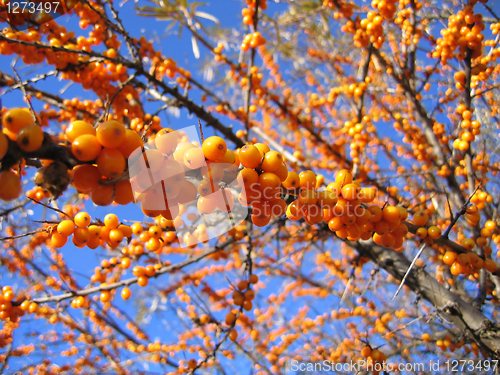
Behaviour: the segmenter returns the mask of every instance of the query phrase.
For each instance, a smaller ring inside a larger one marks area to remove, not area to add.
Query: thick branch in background
[[[482,312],[446,288],[422,268],[414,267],[405,280],[405,285],[418,295],[430,302],[447,320],[453,322],[458,329],[469,335],[471,340],[475,341],[480,347],[486,351],[489,357],[500,360],[500,325],[485,317]],[[350,246],[354,248],[362,255],[370,259],[393,276],[397,280],[401,282],[411,263],[404,254],[377,245],[370,241],[361,241],[357,243],[351,242]]]

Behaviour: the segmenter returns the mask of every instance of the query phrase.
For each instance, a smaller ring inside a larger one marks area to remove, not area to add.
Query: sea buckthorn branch
[[[296,120],[299,125],[303,127],[314,136],[315,139],[326,146],[332,154],[337,156],[345,163],[348,168],[352,168],[352,162],[333,149],[329,142],[327,142],[313,129],[310,126],[303,123],[298,116],[293,116],[294,120]],[[269,96],[272,101],[286,114],[292,116],[287,106],[281,103],[277,98],[277,96],[270,93]],[[198,39],[212,51],[215,49],[200,35],[188,25],[188,27]],[[368,177],[366,182],[373,183],[381,190],[392,197],[392,196],[383,185],[378,184],[375,180]],[[257,127],[253,127],[252,130],[258,132],[259,136],[265,139],[269,142],[272,138],[268,136],[264,137],[264,132]],[[363,75],[367,76],[370,62],[371,52],[370,52],[367,60],[367,64],[363,70]],[[233,109],[225,102],[225,106],[237,117],[239,117]],[[277,150],[286,150],[282,147],[278,148],[276,147],[277,143],[275,141],[273,145]],[[294,157],[291,159],[289,154],[287,158],[289,160],[298,160]],[[225,61],[234,66],[232,62],[226,58]],[[244,122],[247,124],[248,116],[248,112]],[[195,86],[202,87],[199,83],[195,82]],[[211,92],[207,89],[203,89],[204,92]],[[216,102],[220,104],[223,103],[217,99]],[[251,83],[251,79],[249,79],[249,86]],[[211,98],[215,97],[212,93]],[[192,78],[188,79],[193,82]],[[239,65],[237,69],[240,69]],[[250,69],[253,64],[251,64]],[[248,130],[246,134],[248,135]]]
[[[45,228],[25,233],[19,235],[9,236],[1,238],[0,237],[0,241],[6,241],[10,240],[34,235],[34,234],[44,232],[48,233],[50,232],[50,228]]]
[[[468,204],[469,205],[470,201],[476,192],[481,186],[481,184],[480,184],[472,191],[467,200],[461,208],[452,219],[449,225],[445,231],[442,236],[446,238],[448,238],[450,232],[461,216],[465,215]],[[450,214],[452,211],[450,206],[450,208]]]
[[[428,116],[420,101],[416,97],[416,92],[412,89],[404,78],[404,74],[400,77],[394,70],[392,73],[392,77],[398,82],[408,95],[416,110],[422,120],[424,127],[424,134],[429,143],[432,147],[433,152],[436,158],[436,163],[438,167],[445,165],[447,159],[441,146],[434,132],[432,121]],[[465,200],[454,174],[448,174],[446,178],[448,185],[452,191],[455,203],[458,207],[462,206]],[[374,53],[379,63],[386,69],[388,68],[388,63],[377,48]]]
[[[57,295],[32,299],[38,304],[50,302],[57,302],[77,296],[83,296],[107,290],[112,290],[124,286],[126,286],[137,283],[139,277],[133,277],[128,279],[96,287],[88,288]],[[195,263],[212,254],[222,250],[235,242],[235,238],[231,238],[218,246],[214,247],[188,259],[169,266],[164,266],[157,271],[154,277],[156,277],[162,274],[175,272],[187,266]]]
[[[464,97],[465,105],[468,110],[472,109],[471,85],[472,71],[472,58],[473,51],[468,47],[464,61],[465,65],[465,80]],[[469,147],[466,152],[466,163],[468,187],[470,194],[468,201],[469,202],[481,185],[481,182],[475,189],[475,183],[476,179],[472,162],[472,153]],[[480,270],[479,285],[477,295],[473,302],[474,307],[481,308],[485,301],[487,294],[487,275],[486,270],[482,269]],[[476,238],[480,237],[480,232],[477,225],[471,228]],[[477,255],[484,258],[484,252],[482,247],[477,247]]]
[[[483,315],[481,311],[469,304],[447,289],[434,278],[421,268],[417,268],[407,275],[406,285],[416,293],[432,303],[437,310],[442,312],[448,320],[452,321],[457,327],[469,331],[478,344],[487,351],[488,355],[496,359],[500,358],[500,339],[496,333],[500,328],[494,323]],[[371,242],[362,241],[355,243],[353,242],[349,243],[352,247],[357,249],[362,255],[371,259],[399,281],[402,279],[410,265],[410,261],[402,254],[375,244]]]
[[[97,318],[98,318],[105,322],[124,337],[131,342],[137,345],[141,345],[141,342],[137,339],[136,339],[131,335],[126,332],[115,322],[110,318],[109,314],[105,311],[96,303],[96,307],[103,313],[101,314],[97,312],[98,311],[93,310]],[[180,366],[174,362],[165,355],[161,357],[165,363],[172,367],[177,368]],[[129,321],[133,323],[132,319],[128,318]]]
[[[238,147],[242,147],[244,144],[242,140],[235,135],[231,128],[224,125],[208,111],[201,106],[197,105],[196,103],[179,92],[178,88],[173,88],[164,83],[141,68],[137,69],[137,73],[147,78],[149,83],[151,83],[160,88],[175,99],[179,105],[181,105],[186,108],[189,112],[194,114],[205,122],[207,126],[210,126],[215,128]],[[163,101],[163,95],[155,89],[148,88],[145,84],[135,79],[134,80],[135,84],[142,89],[146,90],[155,97]]]
[[[110,21],[108,17],[103,17],[98,10],[92,8],[95,12],[100,14],[102,19],[112,27],[116,31],[123,36],[127,44],[130,55],[135,57],[136,62],[142,65],[142,61],[137,44],[134,40],[125,29],[121,20],[119,17],[118,12],[114,7],[112,1],[104,0],[105,3],[109,6],[111,13],[113,17],[116,22],[116,25]],[[89,0],[84,0],[84,2],[90,6]]]
[[[313,129],[308,125],[307,125],[297,116],[292,114],[289,110],[288,106],[280,102],[277,95],[272,93],[268,89],[269,93],[269,97],[284,113],[292,118],[301,126],[311,133],[316,140],[327,147],[330,152],[342,160],[345,158],[333,148],[330,143],[325,140]],[[204,38],[193,30],[189,25],[188,27],[195,37],[203,43],[210,51],[214,51],[214,47]],[[239,72],[242,69],[241,64],[235,63],[227,58],[223,59],[231,66],[236,68]],[[346,166],[351,169],[352,164],[349,160],[345,159]],[[230,110],[235,116],[239,117],[234,110]],[[190,82],[194,82],[190,77],[189,79]],[[200,84],[195,83],[200,89]],[[211,91],[204,89],[206,93]],[[223,102],[217,101],[220,105]],[[256,128],[252,128],[253,132]],[[215,96],[209,95],[213,98]],[[228,105],[226,102],[225,104],[227,107]],[[251,82],[251,79],[248,81]]]
[[[15,141],[8,139],[8,150],[5,156],[3,157],[1,170],[8,170],[24,158],[27,159],[33,158],[34,159],[43,159],[58,160],[68,167],[72,167],[80,163],[73,157],[70,150],[67,146],[56,144],[47,133],[45,133],[43,142],[41,146],[38,150],[30,152],[21,150],[21,149]]]
[[[250,129],[249,125],[250,111],[250,106],[252,90],[252,85],[253,69],[255,61],[256,47],[252,47],[250,53],[247,76],[247,85],[245,97],[245,114],[246,112],[245,121],[245,138],[248,143]],[[253,20],[253,30],[256,34],[258,30],[259,10],[259,1],[255,1],[254,7]]]
[[[20,86],[24,84],[26,90],[28,90],[28,83],[35,83],[47,79],[48,77],[55,76],[60,72],[56,70],[54,70],[49,72],[37,75],[36,77],[22,81],[12,84],[6,83],[15,79],[7,74],[8,73],[3,72],[0,78],[0,82],[4,85],[9,86],[3,93],[3,95],[15,89],[20,88]]]
[[[23,202],[8,209],[6,209],[0,212],[0,217],[9,215],[10,213],[26,206],[29,202],[29,200]]]
[[[27,83],[35,83],[46,78],[59,74],[59,71],[55,70],[45,74],[40,75],[35,78],[24,81],[24,86],[26,91],[32,94],[34,94],[37,99],[40,99],[51,105],[64,110],[69,110],[67,106],[64,105],[64,99],[56,95],[34,87]],[[0,71],[0,83],[7,84],[7,81],[15,79],[3,71]],[[84,109],[77,108],[76,111],[78,114],[88,116],[89,118],[93,118],[96,116]],[[4,94],[9,91],[20,87],[23,82],[19,82],[18,84],[10,85],[8,91],[6,90]]]
[[[104,119],[108,117],[109,113],[109,112],[114,101],[127,85],[135,79],[135,73],[132,73],[126,81],[122,83],[118,81],[118,89],[114,91],[113,95],[110,98],[109,95],[104,106],[104,110],[96,120],[94,124],[94,128],[97,128],[100,122]],[[145,134],[147,131],[146,129]]]

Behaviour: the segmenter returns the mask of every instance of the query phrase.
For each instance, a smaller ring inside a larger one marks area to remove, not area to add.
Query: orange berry
[[[283,158],[281,154],[279,152],[275,151],[268,151],[264,156],[264,158],[261,165],[262,170],[266,172],[275,172],[279,167],[283,165]]]
[[[42,145],[44,138],[44,133],[40,126],[36,124],[32,124],[25,127],[19,132],[17,139],[17,144],[23,151],[28,152],[33,152],[39,149]]]
[[[102,146],[108,148],[116,148],[120,146],[124,142],[126,138],[126,130],[123,124],[119,122],[114,120],[109,120],[111,121],[106,121],[100,124],[97,129],[96,134],[97,139]]]
[[[35,302],[31,302],[33,303],[30,303],[28,311],[31,313],[36,313],[38,310],[38,304]]]
[[[427,223],[428,219],[428,216],[426,212],[421,210],[422,211],[417,211],[413,216],[413,221],[415,225],[419,226],[423,226]]]
[[[104,221],[105,226],[110,229],[114,229],[118,227],[119,225],[119,220],[117,216],[117,215],[110,213],[105,216]]]
[[[75,188],[79,191],[85,193],[89,193],[98,183],[101,177],[101,173],[99,171],[95,166],[88,164],[82,164],[74,167],[71,172],[72,183]]]
[[[352,183],[344,184],[342,188],[342,196],[347,200],[354,200],[358,198],[359,188],[358,186]]]
[[[336,232],[343,228],[344,227],[344,223],[341,217],[334,217],[329,221],[328,226],[331,231]]]
[[[126,258],[122,258],[120,262],[120,266],[124,269],[126,269],[130,268],[131,263],[130,258],[124,257]]]
[[[78,212],[74,217],[74,222],[77,227],[81,228],[85,228],[90,224],[91,220],[90,216],[88,213],[84,212]]]
[[[198,169],[206,165],[204,151],[198,148],[190,148],[185,152],[184,157],[184,162],[189,169]]]
[[[285,214],[287,209],[287,204],[285,200],[280,197],[277,198],[269,201],[269,202],[271,209],[271,215],[274,216],[281,216]]]
[[[148,277],[146,276],[141,276],[137,278],[139,279],[138,280],[137,282],[139,286],[144,287],[148,285],[149,281]]]
[[[225,155],[221,158],[217,160],[217,162],[226,164],[230,164],[233,166],[228,166],[227,169],[236,170],[238,169],[239,163],[239,158],[238,160],[238,164],[236,165],[235,166],[236,159],[236,155],[232,150],[228,149],[227,148]]]
[[[492,221],[493,220],[488,220],[487,222],[486,220],[484,227],[489,230],[492,231],[494,231],[496,228],[497,227],[496,222]]]
[[[491,259],[488,259],[484,261],[484,268],[488,271],[492,273],[496,271],[498,268],[498,266],[495,261]]]
[[[191,369],[196,369],[197,367],[197,361],[194,359],[190,359],[188,362],[188,367]]]
[[[121,205],[126,205],[134,201],[134,196],[131,184],[129,181],[119,181],[115,186],[116,192],[115,190],[114,202]]]
[[[127,159],[131,154],[135,152],[139,155],[139,151],[143,146],[143,141],[140,135],[135,131],[130,129],[126,129],[125,136],[123,142],[118,147],[118,149],[122,154]]]
[[[375,199],[377,194],[377,190],[375,188],[371,187],[366,187],[368,188],[361,188],[358,195],[361,202],[364,203],[370,203]]]
[[[269,146],[263,143],[255,143],[254,145],[259,151],[261,155],[261,159],[266,153],[270,152],[270,150]]]
[[[397,222],[401,219],[401,214],[398,208],[394,206],[386,206],[382,211],[383,217],[385,220],[391,223]]]
[[[466,238],[461,241],[461,245],[466,249],[468,250],[472,250],[475,246],[475,241],[469,238]]]
[[[131,292],[129,288],[125,287],[121,292],[121,296],[124,300],[128,300],[131,296]]]
[[[211,214],[214,212],[217,207],[217,200],[209,196],[205,197],[201,195],[198,199],[197,204],[198,211],[203,214]]]
[[[178,143],[173,154],[174,158],[174,160],[180,163],[184,163],[184,156],[187,150],[191,148],[197,147],[193,144],[189,142],[181,142],[179,143]]]
[[[302,189],[314,189],[316,185],[316,176],[314,172],[309,170],[305,171],[300,172],[299,176],[299,180],[300,180],[299,184]]]
[[[238,154],[241,164],[245,167],[254,169],[259,167],[261,163],[262,157],[260,152],[258,148],[251,144],[247,144],[241,148]]]
[[[161,236],[163,232],[161,227],[157,225],[154,225],[149,228],[148,232],[151,238],[154,238],[159,239]]]
[[[424,239],[426,238],[428,233],[427,234],[427,229],[423,227],[419,228],[418,228],[416,232],[416,236],[420,239]]]
[[[421,339],[426,342],[427,342],[431,341],[431,337],[430,334],[426,333],[424,333],[421,335]]]
[[[230,326],[234,323],[236,319],[236,315],[233,313],[231,312],[227,314],[225,318],[225,323]]]
[[[156,148],[160,151],[165,154],[170,154],[177,146],[179,142],[178,136],[178,132],[168,128],[164,128],[159,131],[156,135],[155,142]]]
[[[97,158],[97,167],[100,173],[104,176],[109,178],[113,178],[117,177],[124,172],[126,167],[126,163],[125,159],[119,150],[111,148],[103,148]]]
[[[63,220],[58,224],[57,229],[58,233],[64,236],[69,236],[73,233],[75,229],[75,225],[73,221],[71,220]]]
[[[363,347],[361,351],[361,355],[366,358],[369,357],[372,351],[371,347],[367,346],[366,346],[364,347]]]
[[[14,200],[20,196],[22,189],[22,185],[20,176],[15,173],[11,171],[2,171],[0,174],[0,199],[6,201]]]
[[[111,299],[111,295],[110,291],[106,290],[105,290],[101,292],[100,297],[100,301],[104,303],[105,302],[109,302]]]
[[[317,203],[318,199],[318,195],[315,190],[311,189],[304,189],[300,191],[298,198],[301,203],[309,205],[313,205]]]
[[[3,113],[2,118],[2,123],[3,127],[15,135],[16,135],[25,127],[34,123],[33,116],[28,108],[13,108]]]
[[[273,173],[269,172],[265,172],[259,176],[259,188],[262,194],[262,197],[267,200],[271,200],[279,197],[280,193],[280,188],[281,182],[278,176]]]
[[[73,121],[67,128],[65,132],[67,140],[72,143],[76,138],[80,136],[85,134],[96,135],[96,131],[94,127],[86,122],[77,120],[79,121]]]
[[[335,178],[335,182],[339,184],[341,186],[352,183],[353,179],[351,172],[346,169],[345,169],[338,171]]]
[[[56,248],[60,248],[64,246],[67,243],[68,237],[67,237],[56,232],[52,234],[51,239],[51,244]]]
[[[78,160],[83,161],[92,161],[98,157],[102,147],[98,140],[96,136],[89,134],[85,134],[76,138],[72,144],[71,149],[73,154]]]
[[[283,182],[287,179],[288,175],[288,169],[285,163],[281,163],[281,164],[276,171],[272,172],[274,173],[281,179],[279,180]]]
[[[433,239],[437,239],[441,237],[441,230],[439,227],[435,226],[432,226],[428,228],[428,236]]]
[[[300,185],[300,178],[298,174],[296,172],[292,171],[288,171],[286,179],[282,182],[283,187],[287,189],[295,189],[299,187]]]
[[[238,336],[238,334],[236,330],[235,329],[231,329],[228,336],[231,341],[236,341]]]
[[[244,168],[238,173],[237,177],[237,181],[239,186],[242,187],[249,187],[258,182],[259,178],[258,173],[253,169],[248,168]]]
[[[115,190],[114,186],[105,185],[97,184],[91,192],[91,199],[93,203],[99,206],[106,206],[112,203]]]
[[[216,136],[212,136],[204,140],[202,146],[202,150],[204,155],[208,160],[215,161],[220,159],[225,156],[227,150],[227,146],[225,140],[220,137]]]

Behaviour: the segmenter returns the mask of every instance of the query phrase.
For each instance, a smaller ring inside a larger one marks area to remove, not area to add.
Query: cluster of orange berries
[[[241,45],[241,48],[243,51],[247,51],[251,48],[257,48],[260,46],[265,45],[266,41],[265,37],[262,36],[260,32],[254,32],[254,33],[246,35]]]
[[[9,147],[9,140],[17,142],[18,147],[23,151],[27,153],[34,152],[40,149],[44,140],[44,132],[39,125],[37,125],[30,111],[26,108],[13,108],[2,113],[2,132],[0,132],[0,161],[4,158],[8,151]],[[22,186],[20,175],[10,170],[5,170],[0,173],[0,200],[9,201],[17,198],[21,194]]]
[[[373,349],[368,345],[361,349],[361,356],[365,358],[366,358],[367,364],[365,365],[370,366],[376,363],[384,363],[385,360],[386,362],[387,357],[385,353],[378,349]]]
[[[350,121],[346,121],[344,124],[344,130],[349,136],[353,138],[350,144],[350,155],[352,159],[353,163],[360,164],[360,155],[362,151],[370,141],[370,136],[368,132],[371,132],[373,127],[370,116],[362,116],[361,122],[357,122],[357,118],[354,118]]]
[[[464,345],[464,339],[457,342],[453,342],[453,339],[451,335],[446,335],[441,339],[435,341],[437,347],[444,351],[448,350],[453,353],[456,349],[461,349]],[[427,342],[431,342],[432,338],[429,333],[425,333],[421,335],[422,341]],[[478,348],[476,343],[471,343],[471,347],[476,356],[478,353]],[[470,352],[470,348],[466,347],[466,351]]]
[[[491,259],[482,260],[475,252],[470,251],[466,253],[458,254],[452,251],[447,251],[443,256],[443,263],[449,266],[451,274],[457,276],[461,274],[468,275],[477,272],[483,268],[490,272],[495,272],[498,268],[498,267],[495,261]],[[464,239],[461,243],[463,247],[470,249],[475,246],[474,240],[470,239]]]
[[[107,214],[104,220],[104,226],[97,225],[91,223],[91,219],[89,214],[85,212],[79,212],[74,216],[73,220],[63,220],[56,226],[52,232],[51,239],[52,246],[59,248],[63,247],[67,242],[69,236],[73,235],[73,244],[77,247],[82,248],[86,246],[94,250],[101,245],[107,244],[112,248],[117,248],[124,238],[130,238],[132,235],[132,229],[128,226],[119,223],[118,217],[114,214]]]
[[[369,40],[375,48],[380,49],[382,46],[385,39],[383,33],[383,22],[385,17],[376,13],[376,12],[371,11],[367,13],[367,18],[360,21],[354,37],[356,47],[366,47]],[[384,3],[394,6],[394,4],[389,2],[383,1],[379,2],[375,0],[372,3],[376,2],[380,4]],[[392,16],[388,18],[392,18]]]
[[[448,28],[441,31],[442,38],[438,39],[435,51],[432,53],[432,57],[439,58],[444,62],[455,56],[460,60],[464,60],[468,49],[472,51],[471,58],[474,59],[480,56],[482,52],[482,44],[485,36],[481,33],[485,28],[481,14],[474,14],[472,6],[469,5],[455,15],[451,15],[448,20]],[[455,54],[457,47],[460,51]]]
[[[376,190],[372,188],[361,188],[361,184],[353,179],[352,174],[347,170],[341,170],[336,175],[335,182],[330,183],[325,190],[315,191],[315,174],[311,171],[302,172],[298,175],[294,172],[289,172],[287,179],[283,183],[284,188],[300,188],[299,197],[287,206],[287,217],[291,220],[297,220],[303,217],[308,224],[319,223],[323,221],[327,223],[330,230],[335,232],[338,237],[356,241],[360,239],[366,240],[372,237],[377,244],[397,249],[401,247],[408,230],[404,222],[408,215],[406,209],[400,206],[392,206],[388,205],[382,208],[375,204],[369,206],[365,209],[365,204],[373,201],[376,197]]]
[[[15,296],[10,286],[4,286],[2,289],[2,294],[0,294],[0,319],[5,320],[9,319],[9,317],[11,321],[17,321],[18,317],[23,311],[12,306],[12,302]]]
[[[348,18],[352,17],[354,10],[355,5],[351,3],[342,1],[328,0],[324,0],[322,5],[331,9],[335,9],[336,11],[334,15],[335,19],[341,18],[344,17],[344,18]]]
[[[29,300],[25,300],[20,304],[13,305],[13,303],[15,296],[11,286],[4,286],[0,295],[0,320],[9,320],[12,322],[17,322],[20,317],[24,316],[25,312],[32,313],[36,313],[38,310],[38,304]]]
[[[252,301],[255,297],[255,293],[250,289],[250,284],[256,284],[258,281],[258,275],[252,274],[248,281],[243,280],[238,283],[237,288],[233,293],[232,297],[233,299],[233,303],[237,306],[242,306],[245,311],[251,311],[253,307]]]
[[[243,22],[245,25],[252,26],[253,24],[253,19],[255,12],[256,3],[257,1],[259,5],[259,9],[266,10],[267,8],[267,0],[247,0],[248,9],[247,7],[242,10]]]
[[[415,234],[419,239],[423,240],[427,238],[436,239],[440,238],[442,233],[441,229],[437,226],[433,226],[425,227],[429,219],[429,216],[426,211],[422,210],[418,210],[413,215],[413,221],[415,225],[419,226]]]
[[[450,272],[456,276],[462,274],[468,275],[476,273],[480,269],[484,268],[490,272],[495,272],[498,267],[495,261],[488,259],[483,260],[476,253],[471,251],[476,245],[483,248],[485,257],[491,255],[492,250],[488,243],[488,239],[492,237],[493,233],[497,227],[494,221],[488,220],[480,231],[480,236],[476,240],[462,236],[463,237],[460,241],[461,246],[469,252],[458,254],[453,251],[447,251],[442,258],[443,262],[450,267]],[[425,227],[428,221],[428,214],[424,211],[417,211],[413,216],[413,220],[415,225],[419,226],[415,234],[419,239],[424,240],[428,237],[435,239],[441,237],[441,229],[436,226]],[[477,205],[472,204],[466,208],[465,218],[469,226],[476,227],[480,220],[480,216]]]
[[[252,301],[255,297],[255,292],[249,287],[253,284],[258,283],[258,275],[252,274],[247,281],[243,280],[238,283],[237,288],[232,295],[233,302],[236,306],[241,307],[246,311],[250,311],[253,309],[253,305]],[[232,327],[237,319],[237,311],[232,311],[227,314],[225,318],[225,322],[228,326]],[[237,339],[238,335],[237,331],[233,328],[231,328],[228,335],[229,339],[233,341]],[[208,323],[210,319],[207,315],[200,316],[200,322],[204,324]]]
[[[398,0],[372,0],[371,4],[372,8],[376,9],[379,13],[384,19],[388,20],[392,19],[397,9],[397,5],[395,4],[399,2]]]
[[[74,167],[71,172],[72,183],[79,192],[89,194],[95,204],[103,206],[111,204],[113,200],[117,203],[124,205],[129,203],[134,199],[129,181],[122,181],[115,184],[106,184],[106,180],[116,178],[124,172],[127,166],[126,160],[136,148],[141,148],[143,144],[142,138],[133,130],[125,129],[124,125],[118,121],[110,120],[100,124],[96,130],[93,126],[83,121],[73,121],[66,130],[66,138],[71,144],[71,150],[76,159],[82,162],[95,162],[95,164],[81,164]]]
[[[467,109],[467,108],[464,104],[460,104],[457,108],[457,113],[462,116],[461,127],[463,130],[460,131],[459,136],[453,143],[453,147],[461,151],[466,151],[470,148],[470,143],[475,140],[475,136],[480,134],[481,123],[476,120],[472,120],[472,115],[474,111],[474,108]],[[462,82],[462,72],[458,72],[455,76],[456,82]],[[457,74],[459,75],[457,78]]]
[[[237,178],[238,185],[244,188],[237,199],[243,206],[252,207],[251,221],[257,226],[264,226],[268,224],[273,216],[280,216],[284,214],[286,210],[286,203],[281,197],[281,185],[286,186],[285,182],[290,172],[284,162],[283,156],[278,151],[271,151],[267,145],[260,143],[248,144],[241,148],[238,153],[239,161],[244,168],[239,171]]]

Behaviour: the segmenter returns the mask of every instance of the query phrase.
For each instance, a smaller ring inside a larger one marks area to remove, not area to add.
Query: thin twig
[[[391,300],[392,301],[395,299],[404,285],[405,281],[406,281],[407,277],[411,271],[417,260],[420,256],[427,245],[427,244],[424,243],[412,261],[409,267],[401,281],[401,282],[396,292]]]
[[[32,116],[34,120],[34,123],[40,126],[39,122],[28,95],[23,82],[16,69],[15,70],[15,66],[19,58],[19,56],[17,56],[17,57],[13,59],[11,66],[12,69],[16,77],[19,82],[20,88],[23,93],[25,102],[26,102],[28,106]]]
[[[33,200],[32,201],[41,205],[47,208],[60,213],[64,215],[72,220],[74,219],[70,216],[70,215],[59,209],[45,204],[33,198],[29,197],[27,198],[31,200]]]

